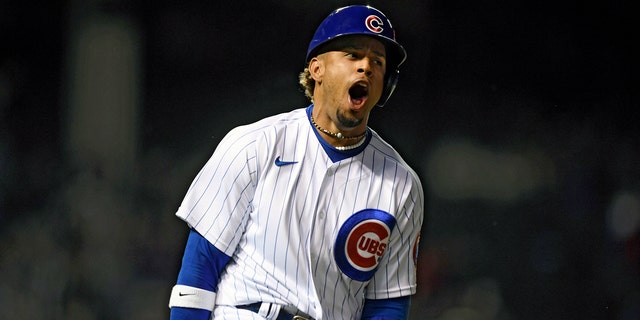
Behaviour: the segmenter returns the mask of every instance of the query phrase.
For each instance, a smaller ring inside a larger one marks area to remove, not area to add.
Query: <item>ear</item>
[[[317,83],[321,83],[324,71],[324,65],[321,59],[318,59],[318,57],[315,57],[310,60],[308,68],[311,76],[314,80]]]

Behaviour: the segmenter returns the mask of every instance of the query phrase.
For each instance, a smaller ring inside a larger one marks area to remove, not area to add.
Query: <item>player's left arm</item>
[[[371,299],[366,299],[361,320],[403,320],[408,319],[408,315],[410,307],[410,296],[396,298],[375,300]]]
[[[406,181],[411,185],[408,189],[408,195],[403,202],[396,216],[397,223],[384,256],[374,277],[368,286],[363,312],[362,319],[371,320],[407,320],[411,302],[411,295],[416,293],[417,277],[417,262],[418,248],[424,215],[424,207],[423,192],[421,184],[418,178],[414,176]]]

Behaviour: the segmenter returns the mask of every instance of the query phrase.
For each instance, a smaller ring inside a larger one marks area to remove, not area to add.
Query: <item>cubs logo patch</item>
[[[395,218],[389,213],[375,209],[364,209],[354,214],[345,221],[338,233],[334,248],[334,256],[337,263],[342,272],[351,278],[358,281],[365,281],[371,278],[377,269],[379,262],[387,248],[392,230],[395,226],[396,222]]]
[[[383,25],[384,25],[383,20],[379,17],[375,15],[369,15],[365,20],[365,24],[366,28],[372,32],[376,33],[380,33],[384,30]]]

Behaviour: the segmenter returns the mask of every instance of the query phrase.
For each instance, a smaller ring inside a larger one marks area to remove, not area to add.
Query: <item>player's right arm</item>
[[[172,290],[169,305],[171,309],[170,320],[208,320],[215,305],[215,291],[220,274],[231,258],[218,249],[193,229],[190,232],[183,257],[182,264],[178,277],[177,283]]]
[[[171,320],[194,319],[208,320],[215,305],[217,286],[224,268],[230,260],[240,240],[248,220],[256,182],[256,141],[260,126],[243,126],[236,128],[227,134],[218,145],[213,154],[191,184],[176,214],[192,228],[185,250],[176,286],[173,288],[170,300]]]

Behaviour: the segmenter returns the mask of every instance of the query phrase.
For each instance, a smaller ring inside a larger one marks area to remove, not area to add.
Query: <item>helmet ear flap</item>
[[[382,94],[377,104],[376,105],[380,107],[383,107],[386,103],[395,89],[397,85],[399,76],[399,69],[395,69],[390,72],[386,78],[385,82],[385,86],[383,90]]]

